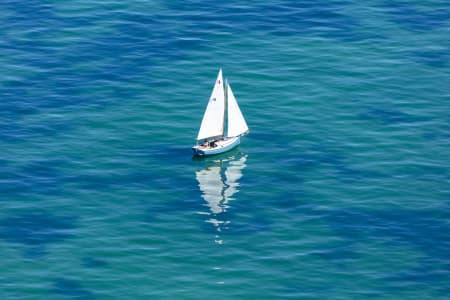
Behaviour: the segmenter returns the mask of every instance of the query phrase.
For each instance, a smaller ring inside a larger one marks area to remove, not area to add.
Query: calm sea
[[[105,1],[2,0],[0,6],[0,299],[399,299],[449,299],[450,283],[450,5],[448,1],[388,0],[341,0],[207,1],[109,0]],[[223,68],[251,130],[238,149],[223,155],[202,159],[192,158],[191,150],[219,68]]]

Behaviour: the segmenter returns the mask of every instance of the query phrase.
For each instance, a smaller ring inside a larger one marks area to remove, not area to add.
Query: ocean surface
[[[339,0],[209,1],[108,0],[104,1],[2,0],[0,10],[0,299],[332,299],[448,299],[450,292],[450,5],[448,1],[388,0]],[[250,128],[239,149],[211,158],[193,158],[191,152],[219,67],[230,83]]]

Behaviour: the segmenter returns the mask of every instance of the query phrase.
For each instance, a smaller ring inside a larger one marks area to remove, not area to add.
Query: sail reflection
[[[242,172],[246,165],[247,155],[242,153],[236,153],[226,158],[220,158],[212,159],[207,161],[208,165],[206,168],[196,171],[196,178],[199,184],[199,187],[202,193],[202,197],[206,202],[206,204],[209,208],[210,219],[207,221],[213,224],[218,232],[222,231],[230,221],[224,219],[225,213],[229,207],[231,201],[235,199],[234,197],[237,192],[239,192],[239,179],[243,176]],[[217,239],[219,236],[216,237],[216,242],[220,243],[223,241]]]

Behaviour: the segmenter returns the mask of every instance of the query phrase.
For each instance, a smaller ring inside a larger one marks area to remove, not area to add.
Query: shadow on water
[[[75,127],[67,123],[67,121],[53,121],[46,124],[44,122],[40,123],[32,124],[27,124],[20,122],[16,119],[10,119],[8,118],[14,116],[18,117],[17,113],[12,113],[14,114],[9,115],[7,119],[3,119],[0,123],[0,138],[4,141],[8,141],[23,140],[29,138],[44,137],[53,136],[62,132],[67,132]],[[0,107],[1,110],[1,104]]]
[[[375,293],[405,290],[412,286],[428,289],[432,289],[441,295],[448,295],[450,288],[447,284],[450,280],[450,259],[448,255],[450,251],[450,227],[447,221],[450,216],[449,211],[399,209],[395,210],[343,209],[337,210],[321,209],[311,205],[303,204],[296,213],[311,219],[317,219],[329,224],[336,236],[337,241],[313,251],[309,255],[326,261],[345,272],[354,272],[361,260],[365,261],[367,255],[371,256],[370,249],[362,248],[366,244],[376,242],[379,246],[381,251],[386,248],[396,249],[400,253],[404,248],[419,251],[421,255],[417,259],[417,264],[404,268],[390,268],[388,272],[381,273],[376,277],[383,282],[383,288]],[[302,293],[302,284],[298,285],[299,289],[288,290],[296,285],[287,284],[281,292],[298,294]],[[380,257],[379,265],[383,267],[383,262]]]
[[[421,121],[420,119],[414,116],[396,109],[389,109],[371,108],[359,114],[359,117],[363,119],[367,119],[381,122],[385,124],[411,123]]]
[[[78,188],[89,190],[102,191],[109,190],[112,188],[131,188],[141,186],[151,186],[157,188],[163,188],[170,184],[163,181],[157,176],[153,170],[139,169],[110,169],[106,168],[102,170],[93,168],[88,168],[80,170],[66,171],[62,171],[68,169],[69,162],[65,160],[53,159],[39,159],[35,160],[31,160],[26,164],[22,166],[15,166],[11,163],[5,160],[0,161],[3,171],[0,175],[0,199],[11,200],[17,196],[28,195],[53,195],[65,192],[63,188],[64,184],[74,185]],[[135,153],[127,153],[130,155],[135,155]]]
[[[278,164],[285,170],[291,170],[293,174],[287,178],[280,177],[285,184],[291,182],[294,184],[300,185],[304,180],[305,174],[318,168],[329,168],[334,176],[336,180],[349,183],[380,178],[386,175],[370,170],[351,167],[351,160],[344,154],[343,149],[339,149],[337,145],[330,145],[326,143],[317,143],[301,150],[301,154],[295,155],[287,155],[278,160]]]
[[[392,1],[387,1],[381,6],[390,17],[392,21],[412,31],[424,31],[437,29],[445,25],[450,19],[450,7],[446,5],[440,8],[422,10],[410,1],[406,0],[396,0]]]
[[[179,163],[183,162],[188,163],[190,162],[184,158],[190,157],[189,156],[192,152],[190,145],[177,146],[175,140],[172,144],[166,143],[162,143],[158,144],[154,143],[149,143],[146,145],[141,147],[129,149],[121,149],[121,154],[132,157],[140,157],[144,158],[153,159],[168,160],[170,157],[170,161],[175,161]]]
[[[113,168],[103,170],[103,172],[98,172],[98,170],[81,170],[66,181],[86,190],[104,191],[108,191],[112,188],[117,189],[126,189],[143,188],[161,192],[178,190],[183,194],[187,192],[186,186],[192,185],[192,180],[183,174],[182,170],[191,163],[190,159],[191,149],[187,147],[174,146],[167,144],[149,144],[148,146],[119,150],[123,158],[128,158],[132,161],[138,159],[149,167],[128,168],[121,166],[117,169]]]
[[[70,279],[63,278],[59,278],[54,281],[53,285],[52,292],[66,297],[71,299],[90,300],[95,299],[93,292],[83,287],[79,281]]]
[[[449,47],[444,49],[425,50],[421,50],[417,51],[411,53],[415,61],[434,67],[445,67],[449,65],[450,59],[450,51]]]
[[[108,262],[105,260],[101,258],[90,257],[86,257],[82,259],[82,265],[88,268],[93,268],[104,267],[108,265]]]
[[[76,124],[69,125],[65,122],[44,120],[30,123],[16,121],[32,114],[38,114],[41,109],[94,105],[103,106],[121,102],[123,98],[133,98],[136,93],[130,92],[128,83],[140,80],[161,61],[179,59],[199,47],[209,47],[208,39],[214,32],[214,28],[236,33],[256,31],[285,35],[316,35],[339,40],[359,40],[379,38],[360,30],[360,24],[353,16],[343,13],[344,1],[300,1],[285,0],[270,4],[243,6],[234,1],[224,3],[212,2],[184,3],[180,1],[171,1],[167,6],[175,12],[184,11],[185,15],[178,22],[179,29],[174,29],[171,14],[157,16],[126,12],[111,4],[96,8],[103,12],[82,17],[75,15],[60,16],[56,13],[57,5],[50,1],[38,1],[32,0],[24,7],[18,7],[14,1],[4,1],[0,5],[10,12],[3,22],[5,30],[15,34],[6,34],[6,47],[11,53],[10,57],[20,57],[20,62],[12,60],[9,64],[24,66],[33,70],[13,79],[5,81],[0,90],[3,101],[0,105],[0,115],[8,119],[0,128],[0,137],[7,139],[23,139],[70,131]],[[58,28],[78,30],[82,27],[109,21],[111,25],[108,32],[85,37],[80,33],[77,42],[56,43],[50,36]],[[106,87],[106,93],[93,97],[86,92],[99,86]],[[33,19],[34,33],[33,38],[17,38],[21,33],[26,35],[30,26],[29,19]],[[198,30],[192,24],[204,23],[211,30]],[[146,78],[146,84],[157,86],[157,78]],[[72,69],[79,63],[93,67]],[[211,15],[212,10],[220,13]]]
[[[359,21],[351,15],[343,13],[346,4],[340,0],[324,1],[304,1],[283,0],[279,1],[245,6],[236,1],[229,1],[220,3],[210,2],[186,3],[182,1],[171,1],[167,6],[173,10],[185,12],[184,19],[190,23],[202,23],[213,31],[225,30],[237,34],[250,31],[263,32],[270,34],[291,36],[302,35],[317,35],[332,39],[347,41],[356,41],[368,39],[381,39],[379,35],[364,33],[360,28]],[[211,15],[209,11],[217,11],[217,14]]]
[[[449,139],[450,141],[450,120],[445,120],[439,125],[434,126],[431,130],[429,130],[421,135],[423,136],[422,137],[429,141],[433,141],[440,140],[444,143],[446,144]]]
[[[58,216],[42,211],[29,211],[23,212],[4,218],[0,220],[0,238],[13,244],[18,244],[25,247],[28,255],[34,256],[38,254],[45,254],[45,247],[49,244],[60,242],[72,236],[71,231],[75,228],[76,220],[74,217],[68,216]]]
[[[357,259],[361,255],[353,250],[354,245],[370,241],[382,241],[393,246],[406,247],[412,247],[422,252],[425,256],[419,260],[420,266],[409,269],[393,271],[383,279],[387,282],[386,289],[394,289],[411,284],[425,287],[432,286],[439,292],[447,293],[450,289],[446,283],[450,280],[450,260],[448,256],[450,249],[450,238],[448,234],[450,227],[447,221],[450,215],[447,211],[415,211],[411,210],[381,211],[354,209],[355,210],[316,211],[315,215],[322,215],[323,219],[329,223],[338,236],[343,239],[342,245],[337,247],[336,253],[320,253],[316,255],[341,265],[345,264],[345,258]]]
[[[67,179],[64,173],[59,169],[67,164],[67,160],[57,159],[39,159],[37,160],[31,160],[26,164],[24,166],[16,167],[6,161],[3,171],[0,175],[0,198],[7,197],[13,199],[16,195],[33,194],[55,194],[61,192],[61,186]]]
[[[31,115],[39,115],[43,110],[69,107],[76,109],[94,105],[99,107],[120,103],[125,99],[133,99],[141,91],[130,89],[129,83],[135,83],[145,79],[146,85],[158,86],[158,79],[153,76],[148,76],[150,70],[163,61],[180,59],[192,49],[196,48],[205,42],[201,39],[183,39],[183,31],[174,29],[172,19],[168,16],[127,12],[110,3],[95,8],[99,12],[81,16],[68,13],[63,16],[58,14],[58,5],[50,1],[29,0],[26,6],[17,5],[16,1],[1,1],[0,7],[9,13],[0,20],[0,24],[6,33],[1,47],[7,50],[9,55],[2,61],[6,74],[13,73],[0,85],[0,96],[3,100],[0,104],[0,138],[12,141],[63,133],[71,130],[77,125],[57,120],[50,120],[44,116],[31,120],[27,117]],[[106,22],[110,23],[105,32],[101,30],[97,33],[84,34],[85,28]],[[64,30],[71,30],[76,34],[75,39],[60,40],[54,36],[64,35]],[[17,69],[26,69],[18,75]],[[96,92],[94,96],[91,91]]]
[[[311,203],[311,196],[302,192],[302,178],[306,178],[311,171],[316,172],[325,167],[324,174],[330,175],[333,171],[340,183],[348,183],[353,185],[359,181],[384,178],[388,179],[388,174],[364,169],[357,169],[351,166],[351,161],[340,146],[321,142],[317,142],[300,150],[296,153],[284,156],[277,161],[278,167],[293,175],[287,178],[278,177],[273,181],[277,185],[276,180],[281,180],[279,185],[285,188],[270,202],[271,206],[290,214],[300,215],[307,220],[318,220],[329,225],[334,232],[337,242],[319,249],[309,255],[322,259],[340,268],[347,268],[349,272],[353,272],[359,261],[366,259],[368,254],[361,245],[373,242],[401,251],[406,248],[419,252],[424,256],[417,261],[419,266],[402,269],[393,270],[379,279],[386,282],[385,289],[390,291],[410,285],[418,285],[425,288],[432,286],[438,292],[444,294],[449,292],[446,282],[450,281],[450,260],[448,256],[450,249],[450,227],[447,221],[450,216],[447,210],[414,210],[406,208],[395,210],[375,210],[354,208],[346,210],[320,207]],[[375,111],[371,116],[377,118],[385,118],[390,122],[410,122],[410,115],[394,112]],[[415,176],[433,175],[438,180],[447,180],[445,168],[420,167],[421,175],[410,175]],[[285,293],[301,294],[301,290],[294,290]],[[436,191],[430,191],[430,197],[436,196]],[[379,201],[384,199],[373,199]]]
[[[71,178],[70,182],[77,185],[77,187],[87,190],[98,191],[107,191],[113,189],[126,189],[147,186],[155,188],[159,186],[163,186],[166,185],[157,178],[152,171],[132,171],[128,170],[118,174],[118,173],[113,170],[109,170],[99,174],[79,174]]]
[[[448,224],[442,222],[439,220],[447,220],[450,216],[449,212],[427,211],[412,211],[408,210],[388,211],[374,211],[354,210],[352,211],[334,211],[325,216],[334,226],[335,231],[340,235],[345,236],[351,239],[386,237],[391,237],[390,241],[396,243],[396,242],[412,244],[420,248],[431,257],[438,259],[444,258],[450,249],[450,236],[447,234],[450,228]]]

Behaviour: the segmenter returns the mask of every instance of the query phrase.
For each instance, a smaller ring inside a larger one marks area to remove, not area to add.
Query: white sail
[[[224,132],[224,125],[225,103],[224,86],[223,88],[222,70],[220,69],[210,98],[198,133],[197,140],[201,140],[213,137],[223,136]]]
[[[246,122],[242,114],[229,84],[228,85],[227,93],[228,107],[228,130],[227,137],[233,137],[238,136],[248,132],[248,127]]]

